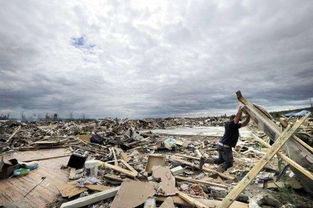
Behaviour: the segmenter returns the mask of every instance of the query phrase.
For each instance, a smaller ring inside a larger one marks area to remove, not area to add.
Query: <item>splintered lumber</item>
[[[224,198],[220,207],[225,208],[229,207],[232,203],[239,195],[250,183],[257,175],[262,169],[269,161],[279,150],[295,132],[307,118],[310,115],[306,115],[294,124],[291,128],[289,125],[283,132],[276,140],[274,144],[271,147],[261,159],[246,175],[231,191],[228,195]]]
[[[131,170],[127,170],[118,166],[112,165],[108,163],[103,163],[103,167],[106,168],[108,168],[116,171],[126,175],[134,178],[135,176],[136,178],[137,174],[136,172],[129,171]]]
[[[191,205],[194,206],[196,206],[198,208],[207,208],[207,206],[201,202],[193,198],[182,192],[178,192],[178,196],[180,197]]]
[[[270,137],[272,141],[276,140],[283,130],[273,121],[271,117],[266,111],[266,110],[252,103],[246,99],[242,96],[240,90],[235,94],[237,94],[237,98],[240,104],[244,106],[244,110],[258,126],[259,130],[260,129]],[[305,142],[293,135],[285,144],[282,148],[285,152],[288,157],[303,167],[313,172],[312,163],[313,159],[313,155],[311,150]],[[300,181],[306,191],[313,194],[313,181],[301,172],[291,166],[291,170],[295,173],[296,178]]]
[[[218,207],[222,202],[223,201],[215,200],[211,200],[199,198],[197,198],[197,200],[203,203],[208,208]],[[176,195],[171,197],[173,200],[174,204],[179,205],[183,207],[189,207],[190,205],[190,204],[178,196]],[[249,205],[246,203],[241,202],[237,201],[234,201],[230,208],[249,208]],[[163,202],[168,198],[163,196],[162,196],[159,196],[155,199],[158,201]]]
[[[118,166],[117,155],[116,157],[115,149],[113,146],[111,149],[113,154],[114,160],[114,165],[117,166]]]
[[[219,172],[215,170],[205,167],[203,167],[202,170],[216,174],[217,174],[223,178],[227,179],[228,180],[234,180],[235,178],[229,175],[222,173]],[[199,169],[199,166],[195,165],[190,162],[174,157],[171,157],[171,159],[182,164],[198,169]]]
[[[21,126],[18,126],[16,129],[10,136],[7,140],[6,143],[10,143],[11,139],[16,135],[19,130],[20,130]]]
[[[313,174],[294,161],[288,157],[284,154],[280,152],[277,152],[278,157],[279,156],[286,162],[301,172],[305,175],[312,180],[313,180]],[[252,134],[253,138],[260,143],[266,147],[269,148],[272,146],[270,145],[254,134]]]
[[[199,159],[201,158],[188,155],[176,154],[174,156],[186,158],[196,160],[201,160]]]
[[[131,171],[137,175],[138,175],[138,173],[132,166],[128,164],[125,160],[121,159],[122,160],[118,160],[120,161]]]
[[[222,184],[218,184],[213,182],[206,181],[193,179],[185,177],[179,176],[175,176],[175,178],[179,180],[186,181],[194,183],[199,183],[211,186],[214,186],[226,189],[227,187],[227,186]]]
[[[119,186],[107,190],[83,197],[67,202],[63,203],[61,206],[61,208],[74,208],[86,206],[90,204],[96,203],[96,202],[104,200],[109,198],[114,197],[120,188],[120,186]]]

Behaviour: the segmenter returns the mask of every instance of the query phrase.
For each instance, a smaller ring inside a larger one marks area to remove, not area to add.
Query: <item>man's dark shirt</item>
[[[238,140],[239,134],[239,129],[241,126],[241,124],[239,123],[237,124],[232,120],[225,123],[225,132],[223,136],[220,141],[223,144],[228,145],[232,147],[236,147],[235,146]]]

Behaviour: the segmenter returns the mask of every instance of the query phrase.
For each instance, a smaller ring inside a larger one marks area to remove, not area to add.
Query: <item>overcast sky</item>
[[[131,1],[79,0],[55,1],[29,0],[1,0],[0,15],[0,113],[18,114],[23,111],[27,115],[51,113],[57,112],[65,116],[72,112],[77,115],[84,113],[90,117],[104,117],[108,116],[137,118],[148,117],[220,115],[226,113],[233,113],[237,107],[235,93],[238,89],[252,101],[269,109],[287,109],[296,107],[309,106],[309,98],[313,96],[313,4],[311,0],[254,1],[238,0],[226,1],[192,0],[135,0]]]

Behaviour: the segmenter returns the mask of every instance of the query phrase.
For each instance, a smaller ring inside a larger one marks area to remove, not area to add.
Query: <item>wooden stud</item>
[[[196,206],[198,208],[207,208],[207,206],[201,202],[193,198],[182,192],[178,192],[178,196],[180,197],[191,205],[194,206]]]
[[[175,176],[175,178],[179,180],[186,181],[194,183],[199,183],[211,186],[214,186],[226,189],[227,187],[226,185],[220,184],[219,184],[212,182],[202,180],[198,180],[185,177],[179,176]]]

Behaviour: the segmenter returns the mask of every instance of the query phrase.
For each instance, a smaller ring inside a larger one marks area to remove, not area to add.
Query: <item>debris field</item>
[[[295,137],[301,140],[309,155],[306,159],[312,164],[312,146],[313,122],[308,116],[279,119],[266,117],[282,129],[276,134],[274,144],[270,144],[271,136],[256,120],[261,118],[256,109],[263,112],[265,110],[243,102],[248,113],[257,118],[247,126],[240,130],[241,136],[233,152],[234,166],[223,172],[218,165],[208,162],[213,158],[218,156],[217,147],[227,117],[183,118],[149,119],[138,120],[109,118],[98,120],[44,121],[30,122],[10,120],[0,121],[0,206],[7,207],[60,207],[129,208],[133,207],[156,208],[193,207],[232,207],[236,208],[255,207],[313,207],[312,188],[312,166],[300,161],[286,150],[292,144],[287,142]],[[282,125],[288,121],[287,127]]]

